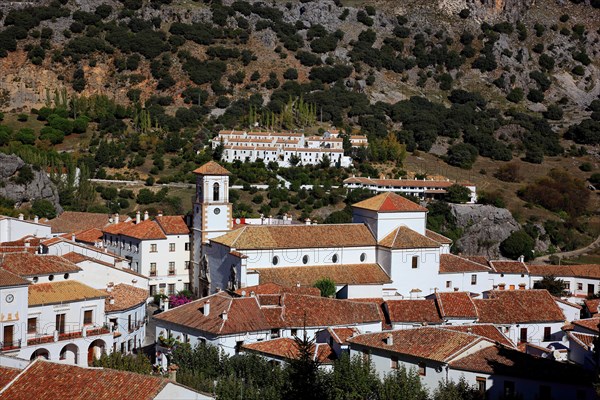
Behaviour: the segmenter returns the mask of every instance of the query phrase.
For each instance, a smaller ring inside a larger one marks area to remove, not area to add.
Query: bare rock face
[[[481,255],[493,258],[500,258],[499,244],[503,241],[513,232],[521,228],[518,222],[514,219],[509,210],[488,205],[470,204],[450,204],[451,211],[456,220],[458,226],[463,229],[463,236],[455,243],[462,253],[466,255]]]
[[[18,184],[12,179],[18,176],[19,170],[23,168],[26,164],[22,159],[15,155],[7,155],[0,152],[0,196],[7,198],[13,201],[19,206],[24,203],[31,202],[38,199],[44,199],[50,201],[54,206],[59,214],[63,211],[59,203],[59,198],[58,191],[55,185],[49,178],[45,172],[31,168],[33,173],[33,179],[28,184]]]

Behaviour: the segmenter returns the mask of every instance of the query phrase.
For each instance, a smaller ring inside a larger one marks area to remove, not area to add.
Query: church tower
[[[196,190],[193,208],[193,226],[192,231],[193,235],[192,262],[193,268],[190,268],[190,281],[193,285],[193,291],[196,296],[202,296],[207,295],[210,284],[207,261],[202,247],[212,238],[223,235],[232,229],[232,205],[229,201],[229,178],[230,172],[214,161],[210,161],[192,172],[196,173]]]

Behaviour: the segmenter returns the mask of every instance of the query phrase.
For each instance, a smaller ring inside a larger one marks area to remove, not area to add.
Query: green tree
[[[514,232],[500,244],[500,250],[503,255],[514,260],[524,255],[525,260],[529,260],[533,258],[533,251],[535,243],[534,239],[524,230],[519,230]]]
[[[378,398],[381,400],[426,400],[428,397],[428,392],[423,386],[419,375],[414,369],[408,370],[403,366],[402,366],[385,376],[381,385]]]
[[[366,399],[373,398],[380,386],[380,381],[371,362],[363,357],[357,356],[350,358],[349,355],[344,353],[340,358],[334,362],[333,369],[326,377],[327,397],[330,399]]]
[[[453,380],[446,380],[438,382],[438,386],[434,391],[433,396],[433,400],[482,400],[486,397],[474,386],[469,385],[464,377],[462,375],[458,382],[454,382]]]
[[[335,297],[336,293],[336,287],[335,283],[332,279],[324,277],[316,281],[313,286],[317,288],[321,291],[321,296],[324,297]]]
[[[296,400],[319,400],[323,398],[324,389],[322,383],[322,378],[319,371],[320,361],[314,357],[314,340],[308,339],[305,331],[304,338],[296,337],[295,340],[298,350],[298,357],[291,359],[288,368],[288,384],[283,397],[287,399]]]
[[[99,367],[115,369],[116,370],[133,372],[143,374],[150,374],[152,371],[152,365],[149,359],[144,354],[124,354],[120,352],[113,352],[109,354],[104,354],[93,362],[93,367]]]
[[[558,279],[553,275],[548,275],[541,278],[543,279],[534,283],[534,289],[545,289],[549,292],[554,296],[559,297],[563,295],[565,291],[566,287],[565,283],[562,279]]]
[[[448,202],[455,203],[465,203],[470,200],[471,192],[468,188],[462,185],[457,184],[453,184],[447,189],[446,198]]]
[[[52,203],[48,200],[42,199],[37,199],[32,203],[31,210],[32,214],[50,219],[55,218],[57,214],[56,209]]]

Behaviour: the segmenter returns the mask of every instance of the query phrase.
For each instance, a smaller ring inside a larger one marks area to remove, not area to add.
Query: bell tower
[[[190,280],[193,284],[193,288],[195,296],[203,296],[207,294],[207,290],[210,285],[209,276],[203,269],[209,268],[207,259],[203,247],[210,239],[224,234],[232,230],[232,205],[229,201],[229,178],[230,172],[214,161],[210,161],[192,172],[196,173],[196,189],[193,207],[193,235],[192,262],[193,266],[190,270],[191,275]]]

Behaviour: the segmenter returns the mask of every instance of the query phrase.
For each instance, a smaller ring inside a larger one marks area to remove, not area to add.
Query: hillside
[[[134,186],[124,192],[98,186],[99,199],[93,200],[88,188],[75,188],[72,179],[58,183],[62,207],[127,212],[144,207],[175,212],[188,211],[191,190],[180,183],[193,183],[192,170],[217,155],[204,146],[219,129],[237,128],[302,129],[313,134],[331,125],[370,136],[369,151],[346,151],[356,159],[356,168],[343,172],[303,167],[284,172],[294,185],[290,194],[250,190],[250,183],[276,183],[276,172],[260,166],[231,165],[235,183],[246,187],[234,195],[236,215],[293,213],[296,217],[324,219],[333,211],[344,212],[343,193],[327,189],[350,174],[401,176],[407,171],[474,181],[483,192],[485,202],[508,207],[522,224],[551,220],[561,224],[553,244],[566,249],[591,241],[598,233],[598,197],[584,187],[599,184],[600,104],[600,72],[598,68],[600,13],[596,3],[515,0],[468,2],[458,0],[418,1],[307,1],[273,2],[165,0],[44,0],[0,4],[0,137],[0,149],[39,167],[81,168],[83,178],[118,178],[180,185],[163,189]],[[564,199],[557,202],[536,195],[536,182],[543,178],[557,184],[547,197]],[[322,192],[298,190],[299,184],[325,184]],[[566,191],[579,194],[584,206],[575,208]],[[553,168],[566,173],[565,178],[547,177]],[[503,176],[500,169],[518,169],[518,176]]]

